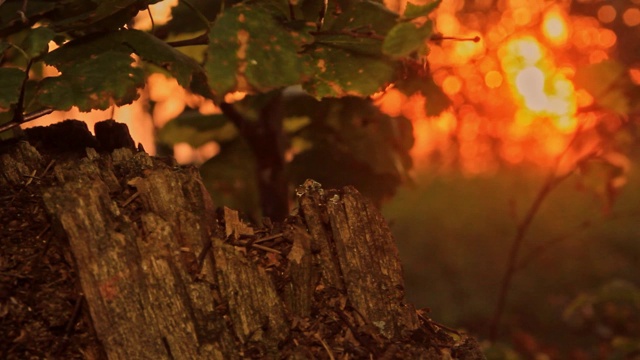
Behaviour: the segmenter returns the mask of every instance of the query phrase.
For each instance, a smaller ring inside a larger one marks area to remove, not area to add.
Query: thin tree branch
[[[547,177],[527,211],[522,221],[518,224],[516,232],[511,242],[511,247],[508,254],[506,270],[504,272],[493,317],[490,323],[489,334],[489,339],[493,343],[497,340],[501,322],[514,274],[516,273],[518,263],[518,259],[523,242],[532,222],[539,210],[541,205],[555,187],[565,179],[567,178],[571,171],[561,177],[557,174],[560,164],[577,139],[581,131],[581,126],[576,131],[564,150],[557,157]]]
[[[23,117],[23,121],[11,121],[4,124],[0,125],[0,133],[9,130],[22,124],[36,119],[49,114],[53,112],[53,109],[43,109],[24,115]]]

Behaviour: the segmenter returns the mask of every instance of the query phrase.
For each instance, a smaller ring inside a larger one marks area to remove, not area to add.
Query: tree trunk
[[[62,335],[44,326],[43,330],[69,342],[62,353],[59,347],[41,350],[46,357],[66,354],[64,358],[153,359],[235,359],[248,358],[299,359],[322,358],[441,359],[447,354],[458,359],[483,359],[474,339],[463,336],[450,337],[451,331],[431,321],[423,311],[416,311],[404,298],[402,271],[393,237],[379,211],[352,187],[327,191],[311,179],[297,189],[299,208],[282,223],[256,227],[242,222],[234,210],[216,211],[195,168],[177,166],[170,160],[154,158],[134,149],[125,129],[111,121],[96,128],[96,138],[83,136],[97,148],[84,148],[88,141],[80,141],[75,149],[66,138],[58,145],[45,129],[31,131],[33,145],[23,140],[7,146],[0,158],[3,209],[8,201],[21,202],[26,193],[36,206],[44,203],[54,242],[63,248],[74,272],[67,281],[74,282],[85,310],[79,321],[72,313]],[[29,354],[27,345],[3,353],[8,358]],[[84,342],[75,340],[76,332],[85,323],[89,329]],[[3,268],[0,277],[4,286],[16,286],[12,279]],[[3,341],[12,344],[24,333],[19,331]],[[2,239],[3,257],[11,257]],[[33,276],[11,273],[29,279]]]

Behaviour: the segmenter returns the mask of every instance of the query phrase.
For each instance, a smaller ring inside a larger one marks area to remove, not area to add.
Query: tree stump
[[[27,267],[13,251],[20,251],[20,246],[9,246],[7,241],[24,235],[30,223],[26,214],[44,214],[54,246],[67,258],[70,276],[65,281],[79,296],[77,302],[66,301],[64,331],[48,329],[50,323],[39,318],[40,335],[31,334],[29,328],[7,333],[2,341],[10,345],[3,356],[17,358],[35,353],[33,346],[20,344],[20,336],[31,339],[31,345],[47,340],[50,347],[39,350],[44,357],[127,359],[315,359],[389,359],[483,359],[475,341],[432,322],[423,311],[418,311],[404,300],[402,270],[393,236],[379,211],[352,187],[328,191],[310,179],[297,189],[298,207],[282,224],[273,224],[266,218],[260,226],[247,224],[231,209],[216,210],[195,167],[179,167],[170,159],[154,158],[134,148],[126,129],[111,120],[96,126],[96,137],[91,136],[84,124],[74,121],[28,132],[29,141],[18,141],[5,146],[0,157],[3,208],[8,210],[7,202],[26,204],[10,214],[3,212],[3,220],[18,212],[27,225],[16,233],[3,228],[1,267],[14,258],[16,274],[0,268],[0,278],[13,303],[29,302],[20,289],[35,276],[48,279],[43,269],[33,273],[33,264]],[[77,142],[51,134],[68,134],[69,127],[75,130]],[[52,250],[33,250],[45,263]],[[8,324],[20,324],[10,314]],[[51,282],[33,289],[51,288]],[[85,341],[75,341],[80,332]]]

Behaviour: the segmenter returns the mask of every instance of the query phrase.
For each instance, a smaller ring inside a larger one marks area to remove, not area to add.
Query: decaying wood
[[[262,228],[243,223],[234,210],[226,209],[222,215],[217,214],[196,170],[151,157],[133,148],[132,143],[121,141],[121,148],[102,150],[85,149],[83,157],[60,157],[42,185],[42,198],[59,233],[67,239],[95,331],[109,359],[374,358],[440,359],[455,353],[457,358],[472,359],[468,341],[456,342],[441,329],[417,315],[416,310],[404,300],[402,271],[393,237],[379,211],[352,187],[326,191],[316,182],[308,181],[297,190],[299,207],[284,223]],[[24,176],[44,168],[46,154],[41,154],[26,142],[19,142],[1,157],[3,186],[23,187]],[[123,131],[114,126],[102,126],[107,130]],[[97,134],[98,139],[110,138],[109,134]]]

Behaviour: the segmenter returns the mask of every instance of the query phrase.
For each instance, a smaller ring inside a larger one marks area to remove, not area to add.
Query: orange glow
[[[636,26],[640,24],[640,9],[632,7],[629,7],[623,14],[623,20],[626,26],[631,27],[632,27]]]
[[[554,46],[560,46],[565,44],[569,37],[567,26],[564,13],[557,7],[554,7],[545,14],[542,24],[542,32],[546,39]]]
[[[457,94],[461,89],[462,85],[462,81],[458,77],[454,76],[449,76],[443,81],[442,86],[443,90],[446,94],[451,96]]]
[[[598,9],[597,16],[599,21],[603,23],[610,23],[614,21],[617,15],[617,12],[615,8],[611,5],[603,5]]]
[[[640,83],[640,68],[636,67],[631,69],[630,68],[629,72],[631,79],[636,85],[639,85]]]
[[[492,89],[501,86],[503,82],[503,77],[501,73],[497,71],[493,70],[486,73],[485,78],[485,83],[487,87]]]
[[[519,39],[515,39],[506,44],[502,51],[501,64],[511,88],[516,102],[522,104],[521,110],[517,112],[515,124],[525,127],[529,126],[538,118],[544,118],[550,121],[562,132],[572,131],[578,124],[574,117],[577,107],[576,97],[573,84],[568,80],[561,70],[557,68],[550,58],[550,54],[534,37],[524,37]]]
[[[609,58],[609,52],[617,42],[616,34],[611,30],[602,27],[601,23],[615,21],[624,14],[606,5],[600,7],[598,17],[569,15],[566,1],[508,0],[487,2],[488,6],[480,6],[478,1],[467,9],[464,0],[444,0],[434,16],[437,30],[451,36],[465,37],[471,34],[480,36],[482,41],[478,43],[452,41],[433,46],[428,57],[434,80],[451,99],[452,107],[439,116],[427,119],[423,107],[425,100],[411,97],[403,102],[400,113],[413,120],[415,126],[416,146],[412,151],[417,167],[429,166],[436,153],[442,169],[451,166],[468,174],[474,174],[493,171],[501,164],[535,163],[540,166],[549,166],[565,149],[576,130],[591,131],[601,119],[601,115],[589,112],[595,100],[584,90],[574,88],[573,78],[580,68]],[[631,74],[640,84],[640,69]],[[562,166],[568,167],[572,161],[570,155]],[[388,111],[393,108],[382,101],[381,106]]]

